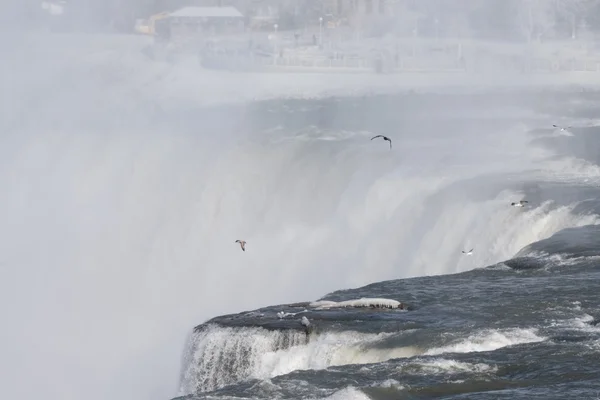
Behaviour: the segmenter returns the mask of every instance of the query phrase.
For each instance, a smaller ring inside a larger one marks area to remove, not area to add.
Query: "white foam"
[[[387,380],[379,382],[375,382],[371,384],[372,387],[376,387],[391,388],[398,390],[402,390],[407,388],[398,381],[394,379],[387,379]]]
[[[316,307],[317,309],[340,308],[352,307],[359,308],[369,308],[373,307],[384,308],[389,308],[394,309],[402,307],[402,303],[398,301],[389,299],[381,298],[359,298],[361,299],[341,301],[339,302],[323,300],[317,301],[310,303],[310,307]]]
[[[246,379],[257,378],[265,379],[278,375],[265,372],[263,361],[265,354],[271,353],[282,347],[287,348],[306,343],[306,335],[302,332],[293,330],[287,331],[268,331],[258,328],[225,328],[210,326],[202,332],[194,335],[185,352],[184,367],[181,378],[180,395],[201,391],[211,390]]]
[[[543,171],[540,171],[539,178],[555,181],[556,180],[572,183],[592,184],[596,184],[600,182],[600,166],[597,165],[585,160],[573,157],[561,157],[559,158],[552,158],[549,160],[543,162]]]
[[[512,199],[519,198],[519,193],[506,191],[499,194],[496,199],[477,204],[471,203],[453,205],[436,220],[433,226],[425,236],[419,247],[413,268],[420,264],[422,273],[441,263],[455,262],[454,271],[459,272],[474,266],[492,265],[511,258],[527,245],[550,237],[561,229],[600,223],[600,218],[595,215],[576,215],[572,213],[575,205],[557,207],[549,200],[529,208],[517,209],[508,206]],[[474,254],[470,257],[460,257],[460,248],[475,248]],[[449,225],[453,226],[451,235],[445,234]]]
[[[287,317],[292,317],[298,314],[300,314],[306,312],[307,312],[307,310],[303,310],[305,311],[302,311],[294,313],[280,311],[276,314],[279,319],[283,319]]]
[[[264,379],[286,374],[296,370],[323,369],[333,366],[353,364],[366,364],[382,362],[390,359],[408,357],[423,353],[419,349],[411,347],[387,348],[379,349],[371,345],[391,335],[387,333],[375,334],[367,334],[349,331],[339,332],[326,332],[310,337],[310,341],[306,342],[306,333],[297,331],[268,331],[258,328],[226,328],[211,326],[196,336],[187,348],[179,395],[189,394],[198,389],[211,390],[237,381],[254,378]]]
[[[600,256],[583,256],[575,257],[571,254],[565,253],[553,253],[551,254],[545,251],[531,251],[527,246],[523,251],[519,252],[518,256],[525,256],[539,259],[545,261],[544,269],[548,269],[558,265],[563,266],[571,266],[579,263],[583,261],[595,261],[600,260]]]
[[[568,307],[564,307],[550,308],[549,311],[553,311],[562,316],[567,315],[571,316],[570,318],[563,318],[554,320],[550,326],[553,327],[558,327],[564,330],[569,330],[587,333],[600,333],[600,324],[594,325],[590,323],[594,321],[594,317],[584,312],[581,312],[581,307],[578,305]],[[580,315],[572,316],[574,312],[575,313]]]
[[[361,391],[357,389],[352,386],[350,386],[335,392],[329,396],[321,399],[325,400],[371,400],[371,398]]]
[[[440,358],[441,359],[436,359],[419,362],[419,366],[423,374],[452,374],[468,372],[473,373],[492,373],[497,371],[497,367],[493,366],[493,367],[483,363],[476,363],[478,364],[457,361]]]
[[[378,348],[375,344],[392,334],[367,334],[349,331],[339,332],[326,332],[311,336],[309,342],[304,332],[294,331],[269,331],[259,328],[225,328],[211,325],[195,335],[186,352],[188,356],[184,361],[184,365],[179,395],[202,391],[212,390],[247,379],[267,379],[299,370],[317,370],[339,365],[379,363],[397,358],[405,358],[420,355],[436,355],[454,352],[469,352],[488,351],[512,345],[542,341],[534,329],[485,330],[442,347],[425,350],[415,347]],[[420,370],[426,373],[456,373],[463,372],[486,373],[495,369],[486,364],[472,364],[439,358],[419,362]]]
[[[591,349],[593,351],[600,352],[600,339],[596,340],[595,340],[588,344],[587,343],[587,347]]]
[[[447,353],[463,353],[491,351],[501,348],[520,344],[540,342],[546,339],[537,335],[537,330],[533,329],[524,329],[514,328],[516,329],[498,330],[484,330],[472,335],[465,339],[460,339],[451,344],[440,347],[427,350],[424,354],[429,355],[437,355]]]
[[[584,312],[582,315],[575,318],[569,321],[568,324],[571,329],[575,329],[580,331],[589,332],[600,332],[600,325],[592,325],[591,322],[594,321],[594,317]],[[576,307],[575,310],[580,309],[580,307]]]

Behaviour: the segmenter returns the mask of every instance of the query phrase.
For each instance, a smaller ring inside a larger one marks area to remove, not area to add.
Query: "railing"
[[[303,71],[364,73],[447,72],[490,73],[502,72],[527,73],[600,72],[600,53],[592,53],[593,49],[579,52],[571,44],[551,43],[547,45],[533,45],[479,42],[459,40],[450,41],[400,40],[389,43],[380,41],[342,42],[324,48],[295,46],[285,46],[281,40],[262,47],[263,51],[272,53],[259,54],[260,46],[240,40],[231,41],[230,38],[219,38],[220,42],[214,46],[207,46],[205,42],[194,40],[185,45],[181,43],[171,43],[169,47],[156,53],[165,53],[166,57],[184,51],[194,57],[200,56],[201,63],[205,68],[247,71]]]
[[[214,69],[265,71],[286,71],[297,70],[327,72],[373,73],[377,72],[386,73],[421,72],[462,72],[477,73],[494,72],[500,70],[527,73],[595,72],[600,72],[600,58],[559,59],[550,57],[524,58],[514,59],[509,62],[501,58],[492,58],[485,60],[475,60],[471,62],[448,57],[436,59],[407,57],[396,60],[385,58],[378,59],[374,57],[329,58],[316,56],[260,56],[244,54],[223,54],[214,53],[201,55],[201,62],[204,67]]]
[[[272,66],[285,67],[289,66],[294,67],[334,68],[357,68],[361,69],[368,68],[372,68],[373,63],[365,58],[346,58],[332,59],[316,57],[307,58],[303,57],[261,57],[255,59],[260,65],[267,66]]]
[[[449,60],[440,60],[433,63],[429,60],[401,60],[397,62],[393,60],[361,57],[342,58],[275,56],[267,57],[225,54],[206,54],[201,57],[201,62],[204,67],[216,69],[251,70],[266,70],[270,71],[277,70],[285,71],[294,69],[294,70],[342,72],[356,73],[361,72],[373,73],[377,72],[388,73],[418,71],[462,71],[466,70],[457,61]]]
[[[555,59],[535,59],[531,68],[534,72],[600,72],[600,59],[592,58],[586,59],[573,59],[560,61]]]

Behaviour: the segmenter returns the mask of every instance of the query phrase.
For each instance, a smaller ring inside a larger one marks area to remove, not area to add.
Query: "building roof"
[[[243,17],[243,15],[234,7],[229,6],[225,7],[197,7],[191,6],[182,8],[170,14],[171,17]]]

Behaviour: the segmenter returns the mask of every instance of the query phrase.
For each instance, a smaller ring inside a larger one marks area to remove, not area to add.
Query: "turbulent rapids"
[[[338,302],[322,301],[310,304],[302,303],[292,305],[276,306],[236,315],[219,317],[195,328],[187,346],[180,391],[182,394],[209,391],[244,380],[253,379],[266,379],[298,370],[322,369],[339,365],[380,363],[395,358],[403,358],[426,354],[440,354],[448,352],[466,352],[478,347],[492,349],[512,344],[542,341],[532,330],[481,331],[475,340],[470,338],[457,342],[448,341],[428,346],[414,334],[420,325],[412,323],[410,316],[397,307],[389,307],[401,303],[388,299],[363,299]],[[316,329],[309,333],[302,330],[299,315],[307,316]],[[349,303],[364,309],[351,312],[343,312]],[[286,316],[276,315],[276,309],[284,309]],[[318,304],[329,304],[325,310]],[[341,326],[350,330],[340,330]]]

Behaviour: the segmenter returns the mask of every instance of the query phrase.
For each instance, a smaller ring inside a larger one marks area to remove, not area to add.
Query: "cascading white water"
[[[333,366],[378,363],[393,359],[411,357],[423,354],[430,355],[438,355],[450,352],[488,351],[515,344],[537,342],[544,340],[534,329],[483,330],[479,331],[468,337],[456,340],[443,347],[421,348],[417,346],[388,347],[379,348],[375,344],[394,334],[390,333],[369,334],[351,331],[333,332],[324,332],[306,337],[304,332],[295,330],[269,331],[259,328],[242,327],[238,328],[225,327],[209,324],[200,332],[192,334],[190,342],[185,350],[185,357],[179,395],[183,395],[214,390],[232,384],[251,379],[268,379],[297,370],[322,369]]]
[[[186,352],[186,358],[182,375],[180,393],[186,394],[210,390],[243,380],[256,377],[257,371],[264,367],[260,361],[268,354],[304,344],[308,341],[308,337],[304,332],[295,330],[277,330],[269,331],[259,328],[221,328],[214,326],[209,326],[199,333],[194,334]]]
[[[304,332],[295,330],[269,331],[259,328],[225,328],[210,324],[202,332],[193,334],[192,339],[186,350],[186,359],[181,380],[180,395],[211,390],[244,380],[255,378],[268,378],[302,369],[321,369],[335,365],[360,364],[378,362],[397,357],[405,357],[420,354],[417,348],[379,349],[365,349],[366,346],[391,335],[389,334],[366,334],[355,332],[328,332],[309,337]]]
[[[525,245],[567,227],[597,222],[594,217],[572,215],[569,208],[552,209],[549,202],[524,211],[506,207],[521,194],[499,189],[486,198],[480,197],[477,177],[490,173],[517,172],[536,165],[527,147],[527,138],[522,130],[478,132],[476,142],[469,133],[450,132],[430,138],[431,132],[399,133],[391,152],[386,143],[371,142],[369,132],[330,129],[326,140],[288,132],[255,132],[231,111],[223,121],[200,112],[193,102],[170,102],[170,79],[133,73],[146,66],[104,62],[88,55],[79,61],[75,52],[69,62],[32,86],[25,85],[29,75],[14,76],[24,82],[27,93],[18,93],[19,114],[1,122],[4,132],[0,139],[0,235],[1,251],[0,310],[5,319],[0,342],[5,367],[0,372],[5,397],[29,398],[42,392],[47,399],[165,399],[175,392],[179,370],[179,357],[188,328],[214,315],[280,302],[316,299],[328,291],[392,278],[466,270],[504,260]],[[161,82],[163,91],[145,92],[144,79]],[[477,247],[473,258],[459,257],[464,247]],[[247,240],[247,252],[241,252],[234,240]],[[177,108],[183,104],[192,109],[187,115]],[[37,384],[23,385],[23,375]],[[335,114],[340,121],[349,115]]]

